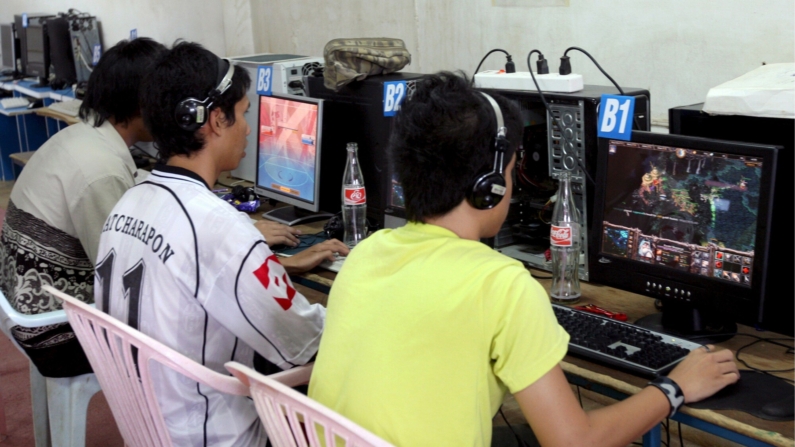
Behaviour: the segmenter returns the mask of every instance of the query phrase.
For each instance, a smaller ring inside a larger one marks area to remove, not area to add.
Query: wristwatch
[[[676,382],[669,378],[664,376],[661,376],[648,383],[647,386],[653,386],[659,389],[668,399],[670,407],[668,418],[672,417],[684,403],[685,398],[683,392]]]

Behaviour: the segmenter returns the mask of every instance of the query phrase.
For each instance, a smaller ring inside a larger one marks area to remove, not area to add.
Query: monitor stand
[[[687,339],[699,344],[718,343],[731,339],[737,333],[737,326],[735,322],[716,312],[697,308],[689,305],[667,301],[663,301],[663,307],[661,312],[642,317],[635,322],[636,325],[652,330],[669,334],[676,337]]]
[[[314,213],[297,208],[293,206],[287,206],[283,207],[277,208],[263,214],[262,217],[266,219],[272,220],[289,226],[293,226],[298,224],[331,218],[334,214],[321,212],[319,213]]]
[[[49,87],[49,82],[48,78],[43,77],[39,77],[38,79],[37,77],[37,83],[34,84],[29,87],[36,89],[37,88],[44,88]]]

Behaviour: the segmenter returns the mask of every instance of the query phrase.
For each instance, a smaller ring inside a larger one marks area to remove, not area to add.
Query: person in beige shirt
[[[48,140],[30,159],[13,187],[0,239],[0,290],[16,310],[25,314],[36,314],[59,309],[61,305],[40,287],[49,284],[85,302],[93,302],[94,265],[102,226],[108,214],[124,192],[135,184],[136,167],[128,148],[141,141],[152,141],[144,126],[138,103],[139,88],[144,74],[166,47],[150,39],[141,38],[130,41],[122,41],[106,51],[91,74],[80,111],[81,121],[59,132]],[[43,375],[50,377],[71,377],[92,371],[69,325],[61,324],[36,328],[12,327],[11,333]]]

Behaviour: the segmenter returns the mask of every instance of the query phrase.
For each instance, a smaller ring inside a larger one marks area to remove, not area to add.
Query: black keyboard
[[[594,362],[601,363],[636,374],[648,377],[654,377],[666,374],[692,350],[702,346],[699,344],[598,315],[574,309],[553,303],[553,308],[559,323],[570,335],[570,339],[568,353]]]

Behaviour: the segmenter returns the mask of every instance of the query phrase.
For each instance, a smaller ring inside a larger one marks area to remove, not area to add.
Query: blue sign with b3
[[[406,81],[393,81],[384,83],[384,95],[383,106],[384,116],[394,116],[399,109],[406,96],[407,90]]]
[[[608,95],[606,94],[601,96],[601,100],[598,121],[598,137],[603,138],[610,138],[620,140],[630,140],[631,138],[635,102],[635,98],[630,96]]]
[[[265,96],[272,96],[272,79],[273,71],[271,66],[259,66],[257,72],[257,79],[256,90],[258,95]]]

